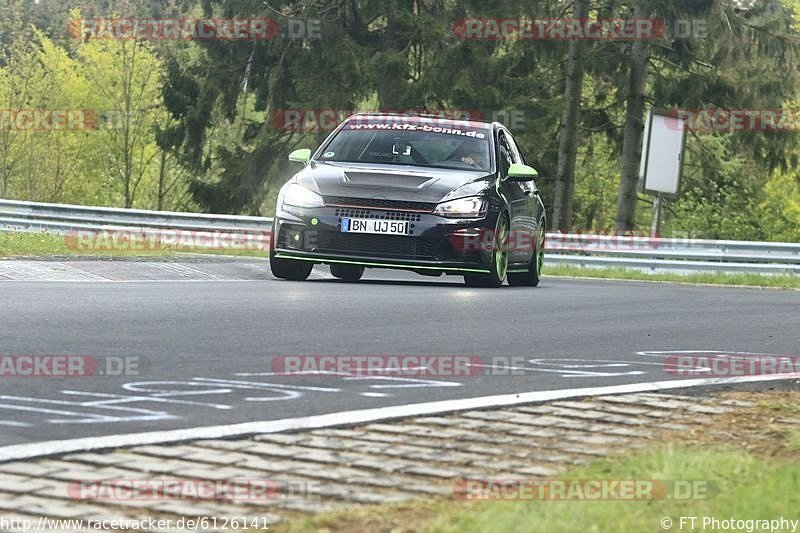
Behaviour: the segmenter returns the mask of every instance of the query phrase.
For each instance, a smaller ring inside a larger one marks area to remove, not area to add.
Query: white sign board
[[[682,171],[686,132],[686,120],[675,116],[670,116],[654,111],[649,111],[646,119],[640,170],[641,188],[643,192],[675,197],[679,189]]]

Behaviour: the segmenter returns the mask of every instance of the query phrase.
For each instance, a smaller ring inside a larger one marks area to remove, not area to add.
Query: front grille
[[[374,210],[355,208],[335,208],[335,216],[341,217],[375,219],[405,221],[416,222],[421,220],[421,213],[393,211],[388,211]]]
[[[322,252],[328,251],[349,253],[357,255],[391,256],[421,259],[434,259],[436,243],[426,239],[408,236],[382,235],[330,232],[320,232],[317,239],[317,249]]]
[[[437,204],[433,203],[381,199],[358,198],[335,196],[326,196],[324,199],[326,205],[331,206],[363,207],[368,208],[398,210],[428,212],[432,212]]]
[[[357,233],[342,233],[338,231],[326,231],[304,230],[299,227],[292,227],[282,226],[277,239],[277,248],[293,250],[301,250],[325,254],[329,253],[380,258],[388,258],[445,261],[463,258],[449,246],[447,239],[441,241],[412,236],[361,234]],[[290,239],[290,231],[301,236],[298,240]]]

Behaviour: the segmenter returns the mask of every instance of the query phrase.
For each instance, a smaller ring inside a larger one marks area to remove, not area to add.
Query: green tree
[[[82,72],[93,85],[91,108],[99,110],[100,116],[108,118],[100,124],[97,135],[102,144],[103,153],[94,155],[102,160],[114,189],[121,194],[124,208],[133,206],[140,188],[151,174],[159,153],[155,141],[155,124],[157,115],[163,107],[161,95],[163,64],[147,42],[120,40],[91,40],[77,46],[77,54]]]
[[[633,44],[629,68],[625,128],[623,137],[622,170],[616,220],[617,229],[630,230],[637,225],[636,215],[638,168],[640,154],[645,98],[652,106],[696,109],[710,107],[741,109],[778,108],[797,85],[797,35],[791,27],[792,21],[785,8],[777,1],[756,2],[748,9],[739,8],[737,3],[726,0],[716,0],[694,5],[680,2],[649,3],[642,0],[633,5],[640,14],[659,17],[666,21],[668,27],[677,20],[704,20],[708,35],[685,39],[671,38],[646,47]],[[784,165],[789,147],[787,137],[759,133],[739,136],[734,144],[762,160],[767,170]]]

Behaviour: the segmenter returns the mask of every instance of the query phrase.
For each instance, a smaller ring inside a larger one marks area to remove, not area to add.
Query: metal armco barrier
[[[547,233],[547,262],[551,264],[566,264],[591,268],[612,267],[654,271],[731,272],[748,272],[766,274],[800,274],[800,243],[784,243],[668,238],[583,234]],[[146,233],[150,230],[178,230],[204,232],[221,232],[227,234],[264,234],[272,229],[272,218],[259,217],[170,212],[0,200],[0,231],[66,233],[80,231],[123,231]]]

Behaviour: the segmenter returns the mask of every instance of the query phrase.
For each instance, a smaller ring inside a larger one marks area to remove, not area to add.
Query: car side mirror
[[[538,172],[532,167],[522,164],[512,164],[509,168],[506,179],[509,181],[520,182],[526,182],[531,181],[538,177]]]
[[[290,153],[288,157],[289,161],[301,163],[306,164],[310,161],[311,155],[311,150],[306,148],[302,149],[298,149]]]

